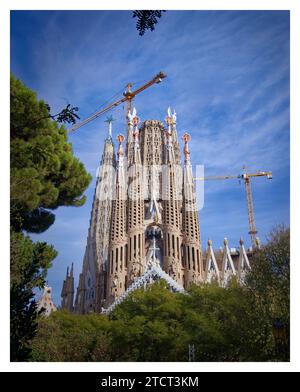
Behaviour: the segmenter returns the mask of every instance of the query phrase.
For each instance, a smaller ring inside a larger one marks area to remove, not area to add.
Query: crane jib
[[[160,72],[152,79],[151,80],[134,91],[130,90],[131,86],[130,82],[127,86],[128,90],[123,94],[124,98],[121,99],[98,111],[81,122],[73,126],[68,132],[72,132],[78,129],[84,125],[97,118],[111,109],[126,101],[131,102],[134,97],[138,94],[146,89],[156,83],[161,83],[162,79],[166,77],[166,73]]]
[[[251,187],[250,183],[250,179],[256,177],[260,177],[264,176],[268,178],[268,179],[272,179],[272,172],[261,171],[256,173],[243,173],[237,176],[229,176],[231,175],[223,176],[216,176],[204,177],[194,178],[194,180],[206,181],[207,180],[221,180],[237,178],[238,179],[243,179],[244,181],[246,192],[246,197],[248,214],[249,228],[249,232],[253,248],[255,248],[258,240],[257,235],[258,232],[255,223],[254,212],[253,199]]]

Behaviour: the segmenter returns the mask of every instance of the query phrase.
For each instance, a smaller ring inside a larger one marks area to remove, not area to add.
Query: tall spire
[[[124,141],[124,137],[121,133],[117,136],[117,140],[119,144],[117,154],[118,158],[117,173],[117,184],[123,188],[125,185],[124,166],[124,152],[122,142]]]
[[[176,164],[181,164],[180,153],[177,131],[176,127],[177,121],[177,116],[175,110],[173,110],[173,114],[171,108],[169,107],[167,112],[167,116],[165,120],[167,124],[168,134],[171,134],[172,136],[173,156],[175,160]]]
[[[182,138],[184,142],[184,146],[183,150],[184,156],[184,164],[183,185],[183,190],[185,198],[192,201],[191,209],[196,210],[196,202],[195,204],[196,199],[193,174],[191,162],[190,157],[189,146],[188,144],[191,139],[191,136],[187,133],[185,133]]]
[[[163,206],[163,227],[164,249],[164,269],[174,279],[181,283],[183,282],[182,256],[181,249],[182,242],[181,227],[181,215],[182,193],[182,169],[180,165],[178,165],[174,152],[174,146],[173,142],[174,130],[172,127],[173,120],[169,108],[166,120],[167,128],[165,132],[165,162],[163,174],[163,188],[162,192]]]
[[[111,222],[110,243],[109,268],[108,291],[108,302],[110,303],[116,299],[124,289],[126,284],[125,282],[127,247],[127,243],[126,226],[127,222],[126,209],[126,185],[124,169],[124,152],[123,147],[124,135],[120,134],[116,138],[119,144],[117,154],[118,158],[116,186],[116,194],[114,199],[112,202],[112,214],[113,218]]]
[[[192,168],[190,160],[190,154],[188,144],[191,138],[189,134],[185,133],[183,137],[184,143],[183,154],[184,152],[184,163],[183,186],[183,206],[182,211],[183,233],[183,244],[185,255],[185,285],[187,286],[193,283],[199,284],[203,279],[203,269],[200,234],[198,212],[196,202],[196,198]]]
[[[119,165],[124,162],[123,161],[124,153],[122,143],[124,140],[124,136],[121,134],[120,133],[117,137],[117,140],[119,144],[118,152],[117,153],[119,160]]]
[[[126,151],[128,163],[129,166],[131,164],[134,158],[134,154],[137,135],[138,129],[137,129],[139,121],[139,117],[137,116],[137,112],[135,106],[132,111],[131,113],[131,110],[128,111],[127,116],[128,125],[127,146]]]
[[[184,152],[185,162],[186,164],[190,164],[190,154],[189,150],[188,143],[189,142],[191,138],[189,134],[187,133],[186,132],[183,136],[183,140],[185,144],[184,145],[183,154]]]
[[[141,161],[139,147],[139,131],[138,126],[139,122],[139,118],[136,114],[136,112],[135,111],[135,115],[132,120],[133,124],[133,141],[134,145],[133,162],[136,163],[141,164]]]
[[[145,254],[145,234],[144,221],[145,215],[144,210],[143,185],[143,169],[141,164],[141,160],[139,140],[139,128],[138,130],[139,118],[134,107],[131,117],[133,141],[131,150],[132,154],[128,164],[129,164],[128,177],[128,196],[127,213],[128,219],[127,223],[128,243],[128,284],[131,284],[136,278],[142,274],[146,265]]]
[[[112,126],[113,118],[109,117],[106,121],[108,124],[108,130],[104,140],[104,146],[97,175],[96,184],[90,218],[86,247],[84,255],[82,269],[77,289],[75,305],[76,307],[76,312],[83,313],[89,312],[93,310],[99,311],[103,305],[103,302],[106,298],[106,283],[105,272],[108,261],[111,219],[112,201],[115,192],[116,168],[115,148],[112,137]]]
[[[176,163],[175,161],[175,157],[173,145],[173,131],[172,127],[173,121],[170,110],[170,107],[168,110],[168,114],[165,119],[167,125],[166,134],[165,132],[166,142],[166,154],[167,162],[165,163]]]

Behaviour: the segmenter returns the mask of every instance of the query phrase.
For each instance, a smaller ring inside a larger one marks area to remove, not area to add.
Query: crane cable
[[[114,99],[116,97],[122,93],[120,92],[123,92],[126,87],[126,86],[124,87],[116,93],[110,98],[106,101],[100,106],[91,113],[89,117],[92,116],[100,110],[105,106],[112,102]]]
[[[126,85],[112,96],[102,104],[102,105],[95,109],[94,110],[88,117],[92,116],[99,111],[104,107],[109,104],[113,102],[113,100],[123,92],[126,90],[127,84]],[[134,86],[138,84],[143,83],[147,81],[147,79],[143,79],[145,80],[142,80],[131,83],[133,87]]]
[[[110,101],[112,101],[119,95],[123,92],[124,92],[127,86],[127,83],[124,87],[117,92],[100,106],[91,113],[91,117],[93,115],[100,110],[105,106],[113,102]],[[143,79],[145,80],[136,81],[130,84],[133,86],[134,86],[138,84],[147,82],[147,79]]]

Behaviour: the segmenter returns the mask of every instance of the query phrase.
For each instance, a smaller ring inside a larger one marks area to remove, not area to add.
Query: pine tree
[[[24,361],[30,359],[31,342],[36,333],[37,323],[36,303],[34,297],[34,290],[44,286],[47,272],[57,254],[54,248],[46,243],[34,243],[24,232],[31,232],[40,233],[48,229],[54,222],[55,216],[52,211],[61,206],[80,206],[84,204],[86,197],[82,195],[92,178],[86,171],[83,164],[73,155],[72,146],[68,143],[66,130],[60,122],[74,123],[78,117],[76,113],[78,109],[70,105],[55,115],[51,115],[49,105],[41,100],[37,100],[36,93],[29,89],[20,81],[11,76],[11,132],[10,137],[11,159],[11,278],[10,286],[11,296],[11,361]]]
[[[74,108],[67,107],[57,115],[51,116],[49,110],[49,105],[43,101],[36,98],[36,93],[26,87],[23,83],[12,76],[11,81],[11,201],[11,223],[14,229],[18,231],[23,229],[29,232],[44,232],[54,221],[55,217],[52,211],[60,206],[80,206],[84,204],[86,198],[82,194],[89,184],[92,177],[85,170],[84,165],[73,155],[72,146],[67,140],[67,133],[65,127],[52,119],[57,116],[58,121],[75,121],[72,113]]]

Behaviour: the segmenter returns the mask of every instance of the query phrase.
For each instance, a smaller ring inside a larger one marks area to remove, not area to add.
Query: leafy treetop
[[[11,223],[15,230],[26,230],[30,232],[44,232],[55,220],[54,214],[50,211],[60,206],[80,206],[84,204],[86,199],[82,194],[90,183],[91,177],[86,171],[80,160],[73,155],[72,145],[67,140],[67,133],[65,127],[57,122],[74,122],[77,117],[76,113],[77,109],[69,105],[58,114],[51,116],[49,105],[42,100],[38,100],[36,94],[20,81],[11,76],[11,95],[10,99],[11,105]]]

